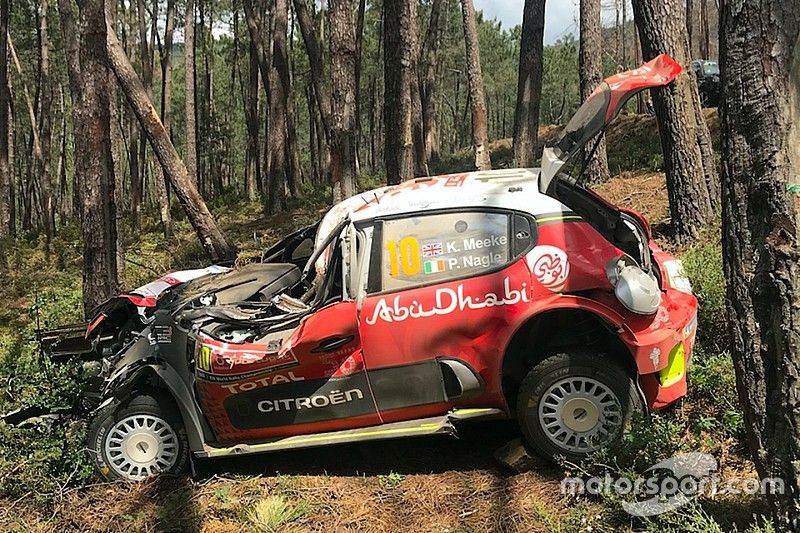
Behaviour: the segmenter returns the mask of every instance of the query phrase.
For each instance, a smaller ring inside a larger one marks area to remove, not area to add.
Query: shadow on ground
[[[431,474],[455,471],[489,470],[501,474],[512,474],[494,458],[494,451],[520,435],[516,425],[508,421],[487,422],[466,424],[459,427],[457,438],[443,436],[412,438],[339,445],[307,449],[202,461],[196,463],[196,479],[201,480],[217,475],[320,475],[347,476],[382,475],[392,473],[408,475],[413,474]],[[560,476],[558,469],[542,459],[535,462],[537,471],[544,475]]]

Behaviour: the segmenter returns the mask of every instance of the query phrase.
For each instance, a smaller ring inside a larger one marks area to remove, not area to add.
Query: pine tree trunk
[[[77,91],[72,93],[76,175],[80,175],[83,230],[83,297],[85,314],[89,317],[93,308],[118,292],[116,207],[114,201],[115,181],[111,147],[109,100],[110,93],[106,36],[105,8],[103,0],[83,0],[80,7],[81,21],[81,39],[78,56],[67,59],[72,65],[69,71],[71,87]],[[65,41],[69,42],[76,34],[69,0],[60,0],[61,20]],[[68,45],[68,54],[75,53]]]
[[[205,251],[213,261],[232,260],[236,255],[236,249],[228,243],[223,232],[210,212],[189,174],[187,168],[177,153],[152,103],[113,31],[109,29],[107,42],[109,61],[130,106],[134,111],[141,126],[144,130],[165,174],[169,180],[177,196]]]
[[[525,0],[523,20],[517,96],[514,126],[514,165],[521,168],[535,167],[537,163],[537,151],[539,120],[543,70],[543,51],[545,0]]]
[[[265,205],[265,213],[271,215],[286,207],[286,189],[290,167],[287,155],[287,111],[290,88],[287,42],[288,22],[288,0],[275,0],[273,14],[272,67],[269,80],[270,92],[269,135],[269,148],[268,152],[269,162],[268,186]]]
[[[384,78],[385,86],[384,119],[386,131],[393,133],[385,136],[385,148],[384,155],[388,184],[396,184],[419,175],[423,172],[421,162],[418,158],[415,139],[415,128],[422,119],[414,114],[419,107],[419,99],[415,105],[414,88],[417,83],[417,0],[399,0],[391,2],[384,2]],[[419,135],[421,140],[422,131],[420,127]]]
[[[331,80],[332,88],[331,184],[333,189],[334,204],[355,194],[356,166],[356,69],[357,54],[352,0],[331,0],[329,5],[330,15]]]
[[[443,0],[432,0],[430,19],[427,33],[423,45],[421,63],[424,74],[420,82],[424,146],[424,162],[426,166],[440,159],[438,131],[437,88],[437,82],[438,61],[442,38],[442,12]]]
[[[475,165],[478,170],[491,170],[492,166],[489,145],[487,110],[484,89],[475,11],[472,0],[461,0],[464,34],[466,46],[467,71],[470,93],[470,104],[472,115],[472,123],[473,143],[475,151]]]
[[[689,50],[690,60],[693,56],[694,52],[694,20],[693,15],[694,9],[693,4],[693,0],[686,0],[686,22],[687,34],[689,46]]]
[[[258,185],[261,179],[260,171],[259,134],[258,120],[259,114],[259,62],[256,47],[251,41],[248,48],[249,54],[248,85],[244,92],[245,112],[248,133],[246,167],[246,192],[249,199],[254,200],[258,197]],[[243,78],[240,78],[244,84]]]
[[[746,436],[759,475],[763,478],[781,478],[786,486],[782,494],[768,495],[776,531],[797,531],[800,521],[800,414],[797,408],[800,388],[800,218],[800,82],[796,74],[800,71],[800,5],[794,0],[749,0],[723,3],[721,33],[723,169],[723,250],[734,360],[739,398],[744,411]]]
[[[165,21],[164,43],[161,49],[161,115],[163,124],[168,136],[171,138],[172,93],[172,54],[175,12],[175,0],[168,0]],[[168,185],[165,177],[159,166],[156,165],[155,177],[157,194],[159,199],[160,214],[165,238],[169,239],[172,234],[172,220],[171,216]],[[154,6],[154,13],[157,8]]]
[[[714,189],[718,187],[717,171],[712,157],[704,157],[702,146],[710,146],[710,135],[702,114],[696,81],[689,67],[672,85],[652,91],[664,157],[673,230],[677,241],[687,241],[695,237],[698,233],[712,218]],[[689,64],[688,40],[686,36],[685,10],[680,0],[634,0],[633,5],[636,23],[639,30],[644,61],[648,61],[660,53],[668,53],[686,68]]]
[[[318,170],[326,179],[332,179],[329,174],[331,170],[330,165],[333,156],[331,152],[332,128],[332,105],[329,87],[324,75],[325,71],[324,65],[323,50],[312,16],[313,8],[309,6],[309,0],[293,0],[294,11],[305,45],[310,65],[310,72],[317,111],[317,117],[313,120],[319,120],[322,127],[317,129],[317,155],[319,159]],[[319,18],[324,21],[324,15]]]
[[[601,0],[580,0],[580,32],[579,55],[580,91],[582,101],[586,101],[592,93],[603,80],[603,73],[601,19]],[[586,176],[589,183],[602,183],[610,179],[607,157],[605,136],[602,134],[595,149],[595,140],[585,150],[585,160],[592,156],[586,168]]]
[[[50,83],[50,70],[48,26],[48,18],[49,4],[48,0],[40,0],[39,8],[40,12],[39,18],[40,60],[39,90],[40,96],[39,119],[41,127],[40,138],[42,154],[42,163],[40,180],[41,188],[41,194],[40,199],[43,225],[48,245],[53,239],[55,228],[55,207],[53,196],[50,153],[52,132],[51,124],[52,90]]]
[[[186,168],[190,179],[196,187],[198,183],[197,166],[197,136],[195,90],[195,79],[196,75],[195,62],[195,25],[194,0],[186,0],[184,32],[184,60],[185,82],[185,104]]]
[[[9,128],[10,118],[9,114],[10,98],[8,83],[8,47],[7,40],[9,17],[9,0],[0,0],[0,242],[11,234],[11,205],[12,169],[9,158],[10,141]]]
[[[702,46],[701,55],[703,59],[711,59],[710,50],[710,31],[709,22],[708,5],[707,0],[700,0],[700,5],[701,9],[700,13],[702,33]]]

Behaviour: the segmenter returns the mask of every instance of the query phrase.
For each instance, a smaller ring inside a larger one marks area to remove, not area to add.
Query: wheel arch
[[[504,351],[501,372],[502,393],[509,408],[514,411],[520,385],[531,368],[557,351],[578,347],[597,351],[616,363],[635,380],[638,373],[633,355],[621,336],[626,329],[623,316],[593,301],[580,298],[573,298],[555,306],[551,305],[526,317],[519,325],[510,339]]]
[[[189,389],[174,369],[167,365],[159,364],[143,364],[132,373],[127,375],[124,381],[115,387],[114,396],[119,400],[133,396],[136,390],[147,387],[154,388],[169,394],[177,406],[183,422],[191,452],[202,450],[205,442],[206,430],[211,432],[202,418],[191,393]]]

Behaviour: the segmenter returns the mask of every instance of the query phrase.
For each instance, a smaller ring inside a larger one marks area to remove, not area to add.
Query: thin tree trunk
[[[579,64],[581,101],[586,101],[599,84],[603,81],[602,68],[602,49],[601,4],[600,0],[580,0],[580,35]],[[586,175],[590,183],[602,183],[610,179],[607,157],[605,136],[602,134],[595,149],[594,142],[585,150],[585,159],[592,157],[586,168]]]
[[[538,133],[543,71],[543,49],[545,0],[525,0],[518,80],[518,86],[514,125],[514,141],[513,145],[515,166],[522,168],[534,167],[537,162]]]
[[[714,203],[712,199],[719,187],[713,159],[705,157],[701,146],[710,144],[701,139],[711,139],[701,111],[696,83],[693,72],[681,76],[670,86],[653,91],[653,99],[658,121],[664,159],[673,230],[678,241],[691,240],[712,219]],[[688,40],[686,36],[685,10],[679,0],[634,0],[633,4],[636,22],[639,29],[644,61],[650,60],[660,53],[668,53],[682,64],[689,64]]]
[[[161,115],[164,127],[168,136],[172,136],[171,126],[172,104],[172,55],[175,12],[175,0],[168,0],[166,13],[164,41],[161,51],[161,91],[162,95],[161,102]],[[165,238],[169,239],[172,234],[172,221],[170,207],[168,185],[164,175],[159,166],[156,166],[156,173],[155,177],[158,194],[160,199],[161,219],[163,226]],[[154,13],[156,9],[154,5]]]
[[[197,144],[195,90],[195,27],[194,0],[186,0],[184,38],[185,99],[186,168],[190,179],[196,187],[198,185],[197,164]]]
[[[248,133],[245,176],[245,183],[246,193],[249,199],[253,200],[258,197],[258,184],[261,180],[259,146],[259,128],[258,124],[259,112],[259,63],[256,48],[251,40],[248,48],[249,52],[248,86],[244,90],[244,78],[240,75],[240,82],[243,87],[243,98],[245,105],[245,115]]]
[[[140,124],[144,129],[152,148],[156,155],[177,196],[205,251],[213,261],[229,260],[235,258],[236,250],[226,239],[224,234],[206,205],[172,143],[152,103],[113,31],[108,29],[108,49],[109,61],[129,104],[134,111]]]
[[[269,163],[268,185],[265,206],[265,213],[271,215],[286,207],[286,188],[290,166],[287,157],[287,112],[290,90],[287,42],[288,22],[288,0],[275,0],[273,16],[272,65],[270,76],[270,106],[269,149],[268,153]]]
[[[13,168],[10,163],[9,155],[10,145],[10,115],[9,110],[11,97],[8,85],[8,43],[7,39],[9,18],[9,0],[0,0],[0,242],[12,233],[11,223],[12,203],[11,191],[12,187],[12,174]]]
[[[689,48],[689,53],[693,58],[694,50],[694,19],[693,15],[694,11],[694,0],[686,0],[686,25]]]
[[[470,104],[472,115],[473,144],[475,151],[475,165],[478,170],[491,170],[492,166],[489,147],[489,142],[487,112],[480,55],[480,50],[477,31],[477,24],[473,0],[461,0],[465,41],[466,43],[467,71],[470,90]]]
[[[701,55],[703,59],[711,59],[710,48],[710,32],[709,23],[708,4],[708,0],[700,0],[700,14],[702,34],[702,44]]]
[[[357,58],[356,39],[353,17],[353,0],[330,0],[330,19],[331,77],[333,98],[332,102],[331,179],[335,204],[355,194],[356,164],[356,69]]]
[[[426,166],[440,159],[438,131],[437,101],[438,91],[437,82],[438,60],[442,38],[442,12],[443,0],[432,0],[430,20],[422,50],[421,64],[424,72],[420,85],[422,104],[422,114],[424,145],[424,162]]]
[[[794,0],[749,0],[722,3],[720,42],[723,98],[721,111],[723,143],[723,252],[733,356],[740,402],[744,413],[746,437],[758,475],[763,479],[781,479],[782,492],[765,496],[771,507],[775,531],[796,531],[800,520],[800,413],[797,408],[800,390],[800,238],[800,81],[800,4]]]
[[[40,138],[42,154],[40,183],[41,187],[41,208],[43,225],[49,249],[49,245],[54,235],[55,227],[55,207],[53,199],[50,152],[52,132],[51,124],[52,90],[50,83],[50,62],[49,55],[48,18],[49,4],[48,0],[40,0],[39,30],[40,48],[40,68],[39,87],[40,101],[39,118],[41,126]]]

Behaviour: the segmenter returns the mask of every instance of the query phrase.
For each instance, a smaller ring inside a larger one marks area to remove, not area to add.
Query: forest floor
[[[75,486],[76,471],[63,473],[45,489],[24,480],[10,482],[24,470],[47,454],[29,440],[0,442],[0,531],[183,531],[196,532],[283,531],[619,531],[677,531],[693,527],[695,531],[745,530],[765,509],[759,497],[707,497],[661,520],[632,522],[615,501],[598,498],[577,500],[561,495],[560,484],[567,470],[535,459],[531,470],[516,474],[492,458],[495,451],[520,435],[513,422],[488,422],[462,426],[457,440],[443,437],[358,444],[198,463],[194,478],[161,479],[137,484],[106,483],[86,473],[85,482]],[[732,368],[719,339],[722,321],[721,266],[717,233],[711,228],[704,240],[678,252],[684,257],[702,300],[701,331],[712,331],[702,342],[691,377],[690,396],[681,406],[651,420],[626,444],[634,454],[652,461],[680,450],[705,451],[718,458],[723,476],[752,475],[752,465],[742,457],[741,422],[735,403]],[[7,304],[0,312],[0,361],[13,351],[4,338],[31,326],[34,302],[41,308],[46,322],[63,322],[79,314],[80,247],[77,233],[58,244],[49,258],[40,254],[41,242],[30,240],[27,251],[18,251],[11,259],[15,266],[0,291]],[[671,245],[665,237],[669,216],[665,179],[651,156],[619,154],[617,135],[629,138],[630,128],[620,130],[609,140],[611,161],[634,160],[639,170],[625,170],[595,189],[612,202],[641,211],[651,222],[662,245]],[[242,251],[242,261],[290,229],[317,220],[326,209],[323,196],[295,205],[289,214],[265,220],[256,205],[212,206]],[[153,277],[151,270],[161,271],[202,263],[202,254],[188,226],[180,222],[170,244],[157,237],[157,227],[143,228],[143,237],[127,234],[125,286],[135,286]],[[18,386],[0,367],[0,377],[10,385],[0,399],[0,411],[34,394],[35,386]],[[33,272],[38,274],[44,297],[32,293]],[[651,125],[647,130],[651,151],[656,138]],[[30,445],[28,454],[10,448]],[[653,120],[642,117],[630,127]],[[2,433],[4,439],[18,438],[12,433]]]

